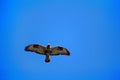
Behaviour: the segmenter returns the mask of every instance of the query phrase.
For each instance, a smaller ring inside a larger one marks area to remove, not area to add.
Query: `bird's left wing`
[[[64,55],[70,55],[70,52],[65,48],[58,46],[51,48],[51,52],[52,51],[50,55],[61,55],[59,54]]]
[[[36,53],[45,55],[45,50],[47,49],[43,46],[38,44],[33,44],[29,45],[25,47],[25,51],[29,51],[34,52]]]

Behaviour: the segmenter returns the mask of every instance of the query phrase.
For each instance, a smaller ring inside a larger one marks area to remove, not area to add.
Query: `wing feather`
[[[50,55],[70,55],[70,52],[65,48],[58,46],[51,48],[51,52],[52,51]]]
[[[29,45],[25,47],[25,51],[29,51],[34,52],[39,54],[43,54],[44,56],[46,48],[44,46],[36,44],[32,44],[30,45]]]

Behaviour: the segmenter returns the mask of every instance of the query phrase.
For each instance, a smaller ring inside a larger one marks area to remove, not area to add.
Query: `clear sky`
[[[1,0],[0,5],[0,22],[1,22],[0,26],[1,44],[0,48],[1,52],[0,61],[0,80],[120,80],[120,4],[120,0],[5,0]],[[65,47],[70,51],[71,55],[69,56],[51,56],[51,62],[46,64],[44,61],[45,57],[44,56],[24,51],[24,47],[30,44],[36,43],[46,46],[49,42],[52,47],[59,45]]]

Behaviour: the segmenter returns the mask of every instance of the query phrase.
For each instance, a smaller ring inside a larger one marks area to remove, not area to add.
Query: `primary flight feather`
[[[50,48],[50,45],[48,45],[45,47],[41,45],[37,44],[33,44],[29,45],[25,47],[25,51],[29,51],[33,52],[47,56],[45,58],[45,62],[50,62],[50,57],[48,56],[52,56],[61,55],[59,54],[64,55],[70,55],[70,53],[66,48],[59,46],[55,46],[57,47]]]

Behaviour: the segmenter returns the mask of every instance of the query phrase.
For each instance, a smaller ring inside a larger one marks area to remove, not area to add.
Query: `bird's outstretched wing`
[[[64,55],[70,55],[70,52],[65,48],[58,46],[51,48],[51,52],[52,51],[50,55],[61,55],[59,54]]]
[[[45,50],[47,49],[43,46],[36,44],[32,44],[30,45],[29,45],[25,47],[25,51],[35,52],[36,53],[45,55]]]

